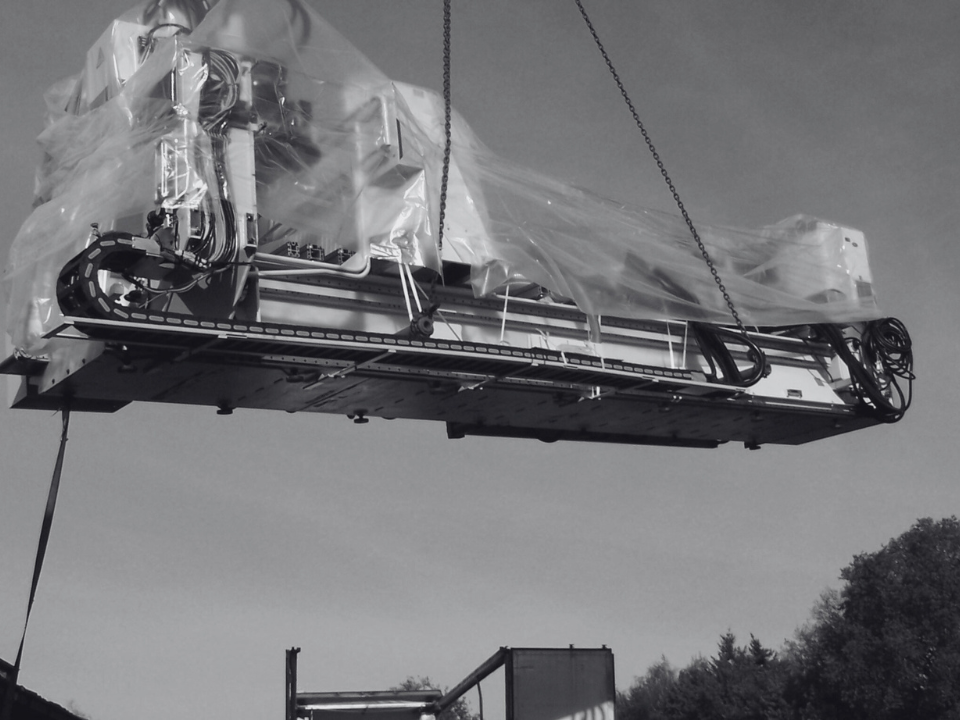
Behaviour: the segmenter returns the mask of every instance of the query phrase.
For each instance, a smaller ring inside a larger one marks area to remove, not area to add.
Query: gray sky
[[[111,416],[75,415],[52,539],[29,632],[21,679],[28,687],[101,720],[190,716],[250,718],[281,712],[284,648],[300,645],[302,690],[383,689],[415,674],[452,686],[500,646],[612,646],[621,688],[664,654],[675,666],[712,651],[725,630],[779,647],[856,553],[871,552],[924,516],[944,517],[960,510],[957,359],[960,355],[959,249],[960,144],[957,140],[960,5],[950,0],[911,2],[583,0],[695,220],[754,228],[802,211],[865,231],[882,309],[906,322],[915,342],[918,380],[913,408],[903,422],[795,448],[688,450],[486,439],[446,440],[442,424],[376,421],[358,427],[342,417],[244,411],[220,418],[212,408],[136,405]],[[454,0],[453,103],[492,150],[565,181],[632,204],[669,211],[671,199],[571,0]],[[4,250],[29,211],[44,88],[79,69],[84,53],[128,0],[0,0],[0,215]],[[13,662],[27,598],[36,540],[60,430],[57,415],[0,408],[0,656]],[[310,0],[311,4],[393,78],[440,89],[442,13],[441,0]]]

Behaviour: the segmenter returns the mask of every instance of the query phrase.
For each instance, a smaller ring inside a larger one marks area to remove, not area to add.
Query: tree
[[[439,715],[437,720],[480,720],[479,714],[471,713],[468,705],[464,697],[460,697],[448,708]],[[440,690],[439,686],[432,682],[429,677],[414,677],[410,676],[398,686],[394,686],[389,690],[398,691]],[[447,688],[442,691],[447,693]]]
[[[795,716],[801,720],[827,720],[837,717],[827,709],[840,707],[839,698],[834,688],[824,681],[826,659],[820,654],[818,636],[822,629],[834,621],[834,616],[840,612],[841,598],[838,590],[828,589],[823,592],[813,608],[810,621],[796,631],[795,641],[786,643],[782,656],[788,666],[788,678],[785,697],[795,712]]]
[[[680,671],[675,685],[665,700],[663,717],[667,720],[711,720],[722,717],[723,705],[720,686],[711,662],[700,657],[692,661],[690,665]]]
[[[925,720],[960,720],[960,525],[955,516],[936,522],[929,518],[919,520],[913,527],[875,553],[857,555],[840,576],[846,582],[839,595],[822,597],[812,624],[800,632],[791,652],[800,667],[794,698],[804,717],[831,720],[835,718],[894,720],[921,718]]]
[[[665,701],[677,679],[677,673],[663,656],[659,662],[649,667],[644,677],[635,678],[634,684],[625,692],[617,693],[616,713],[618,720],[664,720],[663,710]]]
[[[786,668],[773,651],[766,648],[754,636],[747,647],[737,647],[735,635],[729,632],[721,637],[716,656],[708,660],[699,657],[677,674],[664,659],[650,668],[645,676],[637,679],[632,687],[618,696],[618,718],[624,720],[773,720],[790,718],[790,712],[784,697],[786,682]]]
[[[784,665],[772,650],[767,649],[752,634],[750,645],[738,648],[734,634],[728,632],[720,638],[717,655],[708,661],[700,660],[680,672],[677,684],[667,703],[667,718],[679,720],[723,719],[728,720],[774,720],[790,718],[790,710],[784,698],[787,677]]]

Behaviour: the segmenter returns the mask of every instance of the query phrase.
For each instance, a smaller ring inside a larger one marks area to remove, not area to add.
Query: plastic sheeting
[[[231,188],[216,171],[218,156],[213,148],[228,126],[253,138],[261,251],[269,252],[284,238],[437,269],[441,258],[469,263],[474,291],[481,296],[513,283],[538,283],[589,314],[730,323],[729,311],[684,222],[675,216],[619,205],[518,166],[489,152],[455,113],[443,249],[438,247],[439,190],[443,147],[443,101],[433,92],[391,81],[301,0],[151,0],[116,20],[90,52],[83,72],[47,91],[48,121],[38,140],[45,155],[36,175],[37,206],[13,240],[3,281],[7,299],[7,328],[16,347],[29,351],[42,347],[41,336],[60,322],[54,285],[61,267],[88,242],[92,222],[105,229],[142,224],[142,217],[159,206],[194,208],[213,198],[230,201]],[[697,225],[698,229],[745,324],[761,326],[868,320],[879,317],[862,234],[809,217],[799,216],[753,231]],[[252,98],[239,98],[236,79],[243,72],[251,78]],[[248,123],[237,123],[235,109],[253,107]]]

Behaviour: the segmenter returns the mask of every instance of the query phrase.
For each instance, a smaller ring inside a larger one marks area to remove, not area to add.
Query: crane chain
[[[443,39],[443,89],[444,111],[444,125],[445,141],[441,182],[440,198],[438,242],[438,249],[442,251],[443,236],[445,217],[452,141],[451,102],[451,76],[450,72],[451,56],[451,0],[444,0]]]
[[[435,294],[437,282],[443,278],[443,265],[442,254],[450,162],[452,139],[450,66],[451,62],[451,0],[444,0],[443,19],[443,89],[444,111],[444,135],[445,139],[440,192],[438,237],[437,241],[438,259],[441,268],[435,273],[430,285],[428,296],[432,305],[437,305]]]
[[[722,280],[681,199],[678,192],[648,134],[616,70],[580,0],[574,0],[606,64],[652,155],[661,174],[664,179],[699,250],[740,332],[747,338],[747,331]]]

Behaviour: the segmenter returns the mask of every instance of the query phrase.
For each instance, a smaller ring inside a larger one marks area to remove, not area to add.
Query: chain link
[[[450,162],[452,139],[450,66],[451,62],[451,0],[444,0],[443,39],[443,94],[445,118],[444,124],[445,142],[440,193],[439,223],[438,240],[438,250],[442,252]]]
[[[747,331],[722,280],[681,199],[629,96],[580,0],[575,0],[577,6],[634,120],[641,133],[648,148],[678,207],[685,222],[701,253],[738,329],[746,337]]]
[[[443,94],[445,118],[444,123],[444,130],[445,140],[440,192],[438,237],[437,241],[438,259],[440,266],[439,271],[435,273],[430,285],[429,296],[432,304],[437,305],[435,295],[436,286],[438,281],[443,279],[443,265],[442,254],[451,151],[452,139],[450,66],[451,62],[451,0],[444,0],[443,33]]]

